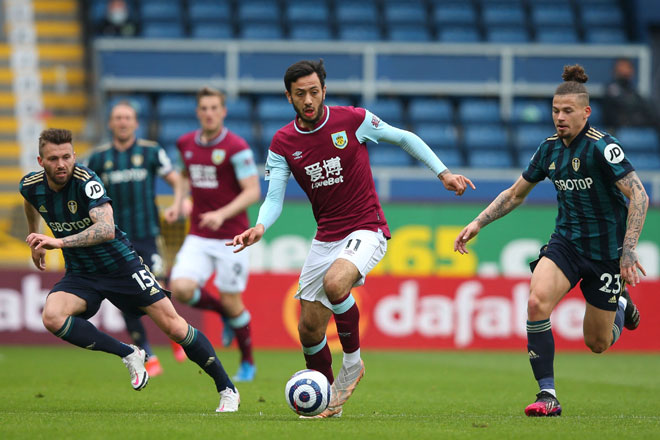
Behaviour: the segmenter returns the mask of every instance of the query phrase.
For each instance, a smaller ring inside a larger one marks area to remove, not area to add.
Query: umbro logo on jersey
[[[555,162],[553,161],[550,165],[548,169],[551,170],[555,170]]]
[[[294,160],[297,160],[302,158],[302,151],[297,151],[293,153],[292,156]]]
[[[154,295],[158,293],[159,293],[159,291],[156,287],[152,287],[150,293],[150,295]]]
[[[39,212],[45,213],[48,212],[44,205],[41,205],[39,208]]]

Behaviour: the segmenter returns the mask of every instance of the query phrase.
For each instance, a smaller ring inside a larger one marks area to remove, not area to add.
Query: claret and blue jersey
[[[20,193],[37,210],[53,233],[54,237],[61,238],[76,234],[89,228],[93,223],[89,215],[90,210],[103,204],[111,202],[101,181],[95,173],[81,164],[76,164],[70,181],[58,192],[52,190],[48,185],[44,171],[33,172],[23,177],[20,183]],[[115,238],[109,241],[88,247],[62,248],[67,272],[82,273],[111,273],[130,261],[138,258],[124,232],[115,225]]]
[[[581,254],[596,260],[611,260],[619,258],[626,227],[627,207],[624,196],[614,183],[634,170],[618,140],[612,136],[591,126],[587,123],[584,128],[567,148],[556,134],[541,143],[523,174],[523,178],[530,182],[539,182],[547,177],[552,181],[557,192],[558,210],[556,221],[555,232],[572,242]]]

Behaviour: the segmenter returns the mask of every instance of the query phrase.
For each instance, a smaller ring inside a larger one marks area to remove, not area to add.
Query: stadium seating
[[[617,0],[407,0],[321,0],[310,2],[291,0],[128,0],[132,16],[137,19],[141,37],[152,39],[171,38],[277,40],[375,42],[415,42],[524,44],[528,42],[558,44],[627,44],[633,29],[624,2]],[[549,99],[515,95],[510,117],[502,117],[499,99],[481,97],[475,92],[472,99],[461,93],[440,98],[406,95],[378,96],[374,102],[361,102],[362,96],[328,96],[327,104],[352,105],[359,103],[392,125],[417,132],[451,166],[476,166],[485,167],[524,166],[539,143],[553,132]],[[273,133],[294,118],[293,109],[283,96],[253,94],[228,103],[227,124],[254,146],[257,157],[262,160]],[[151,126],[158,139],[171,145],[179,135],[197,127],[193,94],[160,93],[153,96],[142,94],[113,96],[105,109],[122,97],[128,97],[136,103],[142,130],[148,131]],[[660,154],[657,132],[651,128],[624,128],[617,133],[627,152],[637,155],[637,159]],[[374,163],[394,165],[409,162],[411,158],[397,147],[369,145],[370,150],[376,149]],[[107,0],[89,1],[85,14],[93,33],[104,18]],[[379,62],[379,79],[397,78],[395,55],[386,54]],[[514,68],[522,83],[537,74],[538,68],[524,61]],[[599,98],[592,97],[590,123],[602,130],[602,111]],[[449,63],[442,66],[442,73],[457,68]],[[605,83],[592,75],[589,85]],[[499,68],[493,66],[493,79],[499,77]],[[640,165],[650,167],[655,160],[649,160]],[[340,80],[352,80],[353,76],[348,75]],[[502,139],[494,147],[492,139]]]
[[[394,167],[399,166],[409,166],[412,164],[413,158],[405,151],[398,146],[385,143],[374,144],[372,143],[368,143],[368,147],[370,162],[373,166],[390,166]]]
[[[649,153],[627,152],[626,153],[627,158],[636,170],[645,171],[658,171],[660,168],[660,156],[656,153],[657,154]]]
[[[616,137],[621,143],[626,153],[633,151],[647,153],[659,153],[659,144],[657,132],[653,127],[622,127],[616,130]]]

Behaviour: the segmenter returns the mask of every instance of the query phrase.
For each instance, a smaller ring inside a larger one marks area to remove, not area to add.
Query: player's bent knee
[[[529,298],[527,307],[529,319],[533,321],[544,319],[550,316],[551,311],[552,311],[550,306],[542,301],[538,296],[532,293]]]
[[[56,333],[63,326],[65,321],[67,317],[62,314],[52,310],[53,309],[44,308],[42,315],[42,321],[45,327],[48,331],[52,333]]]
[[[585,338],[585,343],[592,352],[597,354],[605,352],[610,346],[611,342],[602,338]]]

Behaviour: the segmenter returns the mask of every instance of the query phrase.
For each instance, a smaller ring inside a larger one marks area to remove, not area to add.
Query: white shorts
[[[360,286],[364,284],[366,276],[384,256],[387,248],[387,241],[381,232],[357,230],[338,242],[324,242],[313,240],[312,245],[301,272],[299,280],[299,286],[295,298],[310,301],[318,301],[331,310],[331,304],[323,288],[323,280],[326,273],[334,261],[340,258],[348,260],[356,266],[361,276],[352,287]]]
[[[182,278],[192,279],[202,287],[215,271],[214,283],[221,293],[241,293],[246,289],[249,269],[249,254],[246,249],[238,253],[233,253],[233,247],[224,245],[227,240],[213,239],[192,235],[188,235],[176,256],[171,275],[171,280]]]

